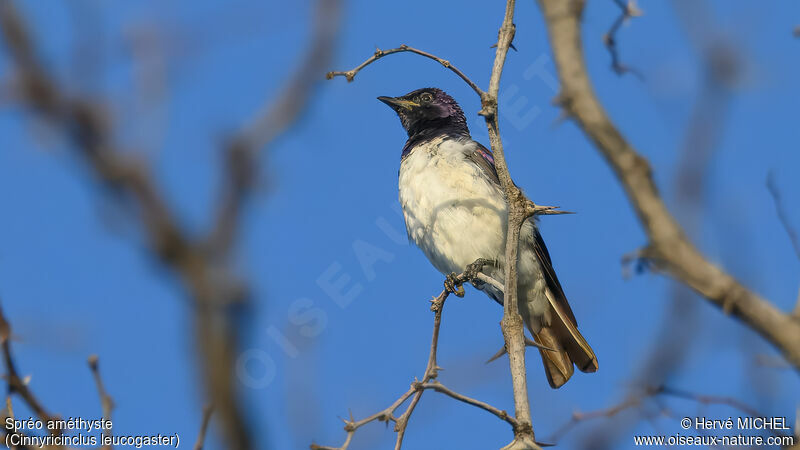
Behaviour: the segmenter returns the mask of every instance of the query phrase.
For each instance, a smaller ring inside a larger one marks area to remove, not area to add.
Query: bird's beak
[[[415,107],[421,106],[419,104],[412,101],[392,97],[380,96],[376,98],[386,104],[396,111],[402,108],[403,109],[411,110],[414,106]]]

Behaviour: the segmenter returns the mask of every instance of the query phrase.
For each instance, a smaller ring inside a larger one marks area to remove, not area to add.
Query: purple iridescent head
[[[442,90],[435,88],[422,88],[400,97],[378,97],[378,99],[391,107],[398,115],[404,128],[410,137],[419,134],[426,134],[439,131],[453,133],[468,134],[466,119],[462,110],[455,100]]]

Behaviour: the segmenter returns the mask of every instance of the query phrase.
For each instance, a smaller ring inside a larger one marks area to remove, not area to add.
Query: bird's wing
[[[485,174],[488,178],[498,186],[501,186],[494,162],[494,157],[491,151],[479,143],[476,142],[475,150],[467,154],[466,157],[479,167]]]
[[[534,228],[534,240],[533,244],[534,250],[542,268],[547,286],[552,293],[559,308],[554,308],[559,315],[564,314],[571,320],[573,326],[577,326],[577,322],[558,279],[552,266],[551,258],[539,231],[535,226]]]
[[[598,370],[598,364],[596,356],[588,343],[577,328],[577,322],[559,282],[552,267],[550,256],[538,229],[534,229],[534,239],[533,246],[545,277],[547,288],[546,295],[552,309],[556,313],[552,323],[549,328],[554,334],[560,346],[579,369],[584,372],[594,372]],[[558,383],[553,384],[551,379],[551,384],[556,388]],[[564,382],[570,377],[566,375]],[[543,357],[550,356],[543,353]]]

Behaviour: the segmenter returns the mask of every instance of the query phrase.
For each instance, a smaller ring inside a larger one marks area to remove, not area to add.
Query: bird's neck
[[[408,130],[409,137],[403,149],[401,159],[406,157],[415,146],[442,136],[446,136],[454,138],[470,138],[470,134],[465,122],[455,122],[449,119],[441,119],[443,120],[430,121]]]

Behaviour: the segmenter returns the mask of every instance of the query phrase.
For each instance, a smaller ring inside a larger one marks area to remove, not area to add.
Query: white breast
[[[399,178],[399,194],[409,237],[421,249],[436,268],[443,273],[460,272],[469,264],[480,258],[502,259],[507,217],[506,207],[501,190],[483,174],[480,168],[465,157],[475,149],[476,144],[470,140],[457,141],[449,139],[438,138],[417,148],[401,162]]]

